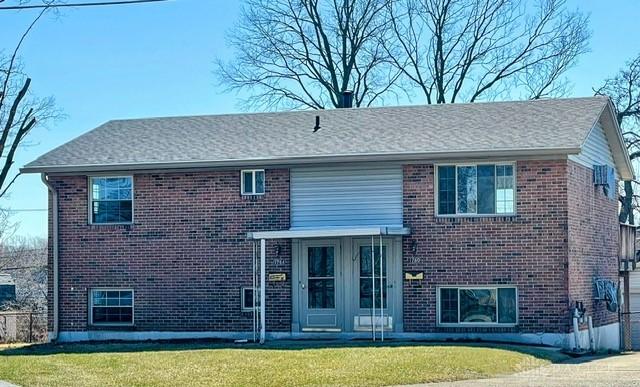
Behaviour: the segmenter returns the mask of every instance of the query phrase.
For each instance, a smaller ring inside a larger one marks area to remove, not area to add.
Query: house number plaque
[[[268,281],[273,282],[279,282],[286,281],[286,273],[270,273],[268,276]]]
[[[423,280],[424,278],[424,272],[420,271],[406,271],[405,274],[405,280],[413,281],[418,280]]]

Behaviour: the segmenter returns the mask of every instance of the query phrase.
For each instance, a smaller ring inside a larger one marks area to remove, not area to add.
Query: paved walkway
[[[17,387],[16,385],[0,380],[0,387]]]
[[[640,386],[640,352],[600,358],[595,357],[573,359],[566,362],[551,365],[520,373],[502,377],[489,379],[464,381],[449,383],[441,383],[429,384],[428,386],[453,386],[457,387],[468,386],[560,386],[564,387],[583,386],[595,387],[614,386]]]

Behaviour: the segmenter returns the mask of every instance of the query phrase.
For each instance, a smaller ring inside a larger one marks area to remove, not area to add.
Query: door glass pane
[[[307,252],[308,254],[308,307],[311,309],[328,309],[335,308],[335,290],[334,257],[334,247],[309,247]]]
[[[496,307],[496,299],[497,297],[495,289],[460,289],[460,322],[487,323],[493,323],[497,322]]]
[[[371,263],[371,246],[360,246],[360,268],[359,301],[360,308],[372,308],[372,288],[375,288],[375,307],[380,309],[380,258],[380,246],[375,246],[374,251],[374,260],[375,270],[372,272]],[[387,305],[386,299],[387,295],[387,273],[386,250],[386,246],[382,247],[382,269],[383,291],[382,296],[385,308]],[[372,279],[372,273],[375,275]]]
[[[334,279],[309,279],[308,293],[309,297],[308,304],[310,309],[330,309],[335,308],[335,296]]]
[[[334,277],[334,247],[309,247],[308,250],[309,277]]]

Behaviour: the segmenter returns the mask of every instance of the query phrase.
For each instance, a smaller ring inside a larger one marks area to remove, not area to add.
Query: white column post
[[[266,333],[266,326],[265,328],[266,320],[265,316],[266,312],[266,240],[261,238],[260,243],[260,343],[264,345]]]
[[[372,317],[371,322],[372,326],[373,340],[374,342],[376,339],[376,328],[375,321],[376,317],[375,304],[375,264],[374,237],[372,234],[371,239],[371,254],[372,288],[372,314],[371,312]]]
[[[255,240],[251,240],[252,246],[252,307],[253,329],[253,342],[255,343],[257,340],[257,326],[258,328],[257,319],[258,317],[256,308],[258,303],[257,300],[258,295],[257,288],[257,245]]]
[[[380,278],[380,295],[381,305],[380,310],[381,324],[381,341],[384,341],[384,300],[383,296],[385,290],[383,286],[383,254],[382,256],[383,250],[383,246],[382,233],[379,238],[380,246],[380,274],[379,272]]]

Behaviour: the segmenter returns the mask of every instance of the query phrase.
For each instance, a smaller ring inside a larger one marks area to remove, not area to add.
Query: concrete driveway
[[[640,386],[640,352],[605,357],[592,357],[573,359],[566,362],[551,365],[520,373],[503,377],[489,379],[464,381],[449,383],[441,383],[429,384],[428,386],[550,386],[587,386],[591,387],[614,386]]]

